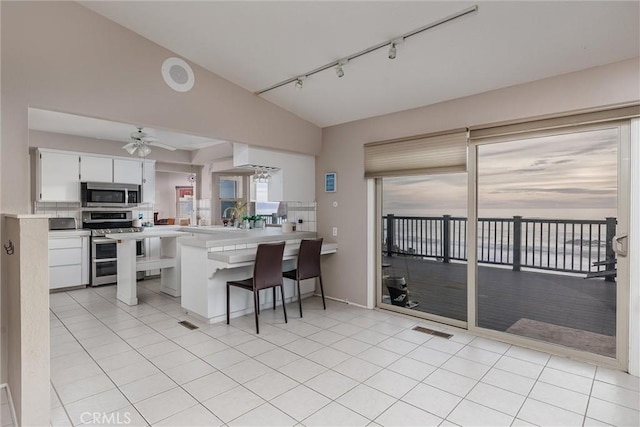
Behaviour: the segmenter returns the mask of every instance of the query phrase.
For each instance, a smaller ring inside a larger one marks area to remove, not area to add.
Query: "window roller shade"
[[[514,123],[510,123],[499,125],[493,125],[474,127],[470,128],[470,140],[475,141],[492,138],[522,134],[529,132],[556,129],[561,129],[584,125],[609,122],[636,117],[640,117],[640,105],[632,105],[624,107],[603,110],[559,116],[547,118],[521,121]]]
[[[467,148],[467,129],[461,129],[450,132],[365,144],[365,178],[374,178],[395,176],[461,172],[466,171]]]

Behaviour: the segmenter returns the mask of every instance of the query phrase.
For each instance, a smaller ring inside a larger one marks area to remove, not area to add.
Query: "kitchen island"
[[[280,228],[270,227],[264,229],[244,230],[229,228],[225,230],[219,227],[207,230],[206,227],[186,227],[181,230],[192,232],[194,236],[181,239],[181,267],[182,299],[181,304],[188,314],[210,323],[224,320],[226,316],[226,282],[252,277],[256,251],[259,243],[286,241],[283,259],[283,271],[294,269],[301,239],[316,238],[315,232],[296,232],[284,233]],[[231,317],[238,317],[253,311],[253,298],[250,292],[233,288],[231,292]],[[303,295],[312,295],[315,289],[315,280],[301,281],[301,291]],[[294,286],[289,280],[284,280],[284,289],[286,302],[294,300]],[[337,243],[324,243],[322,250],[323,255],[337,252]],[[272,292],[265,292],[261,297],[261,306],[272,306]]]
[[[189,236],[190,233],[173,230],[158,230],[148,229],[142,232],[110,234],[104,236],[117,242],[117,299],[128,305],[134,305],[138,303],[137,295],[136,272],[157,269],[161,270],[161,291],[173,296],[180,296],[180,252],[177,239],[183,236]],[[159,237],[161,241],[161,255],[157,257],[150,257],[136,258],[136,240],[143,238],[154,238]]]

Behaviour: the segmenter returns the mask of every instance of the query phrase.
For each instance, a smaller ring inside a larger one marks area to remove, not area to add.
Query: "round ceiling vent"
[[[163,78],[167,85],[176,91],[181,92],[187,92],[193,87],[195,79],[193,71],[189,65],[184,60],[174,57],[172,57],[167,59],[163,62],[161,70]]]

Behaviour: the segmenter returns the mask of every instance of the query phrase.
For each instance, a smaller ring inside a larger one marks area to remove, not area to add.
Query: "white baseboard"
[[[370,309],[368,310],[372,309],[368,307],[363,305],[352,302],[349,301],[345,299],[341,299],[333,297],[327,296],[325,294],[325,298],[331,300],[343,303],[365,309]],[[314,297],[315,296],[321,297],[321,294],[314,293]]]

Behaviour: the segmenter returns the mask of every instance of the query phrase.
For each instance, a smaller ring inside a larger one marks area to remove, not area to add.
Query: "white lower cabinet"
[[[62,266],[50,266],[49,272],[50,276],[50,289],[56,289],[83,285],[81,278],[82,270],[81,265],[66,265]]]
[[[85,285],[89,284],[89,236],[68,236],[58,237],[49,237],[49,265],[50,289],[54,289]]]

